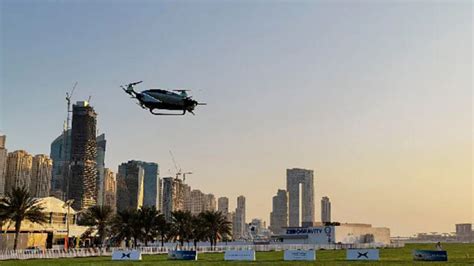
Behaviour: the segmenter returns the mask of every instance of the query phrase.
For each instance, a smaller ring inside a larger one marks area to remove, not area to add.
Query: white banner
[[[349,260],[379,260],[379,250],[377,249],[347,249],[346,255],[346,259]]]
[[[253,250],[227,250],[229,251],[225,251],[224,259],[227,261],[230,260],[230,261],[234,260],[243,261],[243,260],[248,261],[254,261],[256,260],[255,255],[255,251]]]
[[[312,261],[316,260],[316,254],[315,250],[285,250],[284,253],[284,260],[287,261]]]
[[[142,260],[141,252],[137,250],[126,250],[124,251],[114,251],[112,254],[112,260]]]

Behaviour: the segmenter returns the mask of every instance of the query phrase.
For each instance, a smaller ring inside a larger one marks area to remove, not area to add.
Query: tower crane
[[[181,167],[177,164],[174,156],[171,150],[169,152],[173,162],[176,172],[176,179],[178,179],[181,174],[183,177],[183,181],[184,183],[186,179],[186,175],[192,174],[192,172],[184,172],[183,174]]]

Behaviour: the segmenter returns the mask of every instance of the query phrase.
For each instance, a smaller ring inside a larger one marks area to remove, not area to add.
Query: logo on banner
[[[112,256],[112,260],[142,260],[141,252],[137,250],[126,251],[122,251],[118,250],[117,251],[113,251]]]
[[[364,257],[368,259],[368,252],[362,253],[363,252],[358,252],[358,254],[357,258],[359,258]]]
[[[229,260],[248,261],[254,261],[255,259],[255,251],[253,250],[226,250],[224,256],[224,260]]]
[[[379,260],[379,250],[377,249],[348,249],[346,252],[346,259],[349,260]]]
[[[331,234],[332,230],[331,227],[326,227],[325,226],[324,231],[327,237],[328,241],[328,243],[331,243]]]
[[[315,250],[285,250],[284,253],[284,260],[287,261],[314,261],[316,258],[316,254]]]

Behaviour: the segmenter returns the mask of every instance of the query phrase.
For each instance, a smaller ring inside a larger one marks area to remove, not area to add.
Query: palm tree
[[[113,216],[113,212],[110,206],[101,206],[97,205],[91,207],[84,212],[82,219],[81,217],[80,224],[83,225],[90,226],[91,228],[96,229],[99,236],[99,244],[101,247],[108,233],[111,220]]]
[[[0,213],[3,214],[4,218],[9,219],[13,221],[15,225],[14,250],[18,249],[17,248],[18,242],[18,238],[21,226],[23,220],[27,220],[33,223],[37,223],[41,224],[47,221],[46,215],[42,212],[45,208],[38,204],[40,200],[32,197],[26,187],[22,186],[23,187],[15,187],[9,192],[5,198],[0,199]]]
[[[192,222],[193,226],[192,233],[192,237],[194,244],[194,248],[197,249],[197,244],[199,241],[203,241],[207,240],[207,231],[205,227],[204,220],[201,215],[196,215],[198,216],[193,216]]]
[[[148,245],[148,241],[153,241],[156,236],[157,236],[156,225],[156,221],[158,218],[159,213],[154,206],[150,207],[143,207],[138,211],[138,215],[142,224],[143,233],[142,238],[144,242],[145,246],[147,246]]]
[[[112,221],[112,231],[115,239],[119,241],[120,242],[124,240],[126,240],[126,246],[128,249],[129,245],[129,242],[132,237],[132,225],[133,227],[132,220],[134,215],[132,210],[125,210],[123,211],[119,211]]]
[[[155,228],[154,230],[156,231],[157,235],[159,235],[161,239],[161,245],[163,248],[165,239],[170,235],[171,228],[171,224],[167,222],[163,214],[160,214],[156,217],[155,222]]]
[[[179,241],[181,247],[183,246],[185,241],[187,242],[191,239],[192,233],[192,214],[188,211],[176,211],[171,213],[172,215],[172,226],[171,233],[174,239],[178,241]]]
[[[231,224],[221,212],[217,211],[207,211],[200,214],[201,218],[203,221],[203,225],[210,242],[211,248],[216,246],[218,240],[220,240],[226,236],[231,235]]]
[[[131,225],[131,235],[133,239],[134,247],[137,247],[138,243],[138,240],[142,239],[144,234],[143,233],[143,225],[144,227],[143,221],[142,221],[138,211],[137,210],[133,210],[131,213],[131,221],[130,219]]]

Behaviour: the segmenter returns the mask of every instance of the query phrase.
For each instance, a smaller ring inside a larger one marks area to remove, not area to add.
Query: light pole
[[[71,205],[75,202],[74,201],[73,199],[68,199],[63,206],[63,208],[67,207],[66,220],[66,226],[67,234],[65,240],[65,248],[66,250],[69,249],[69,217]]]

